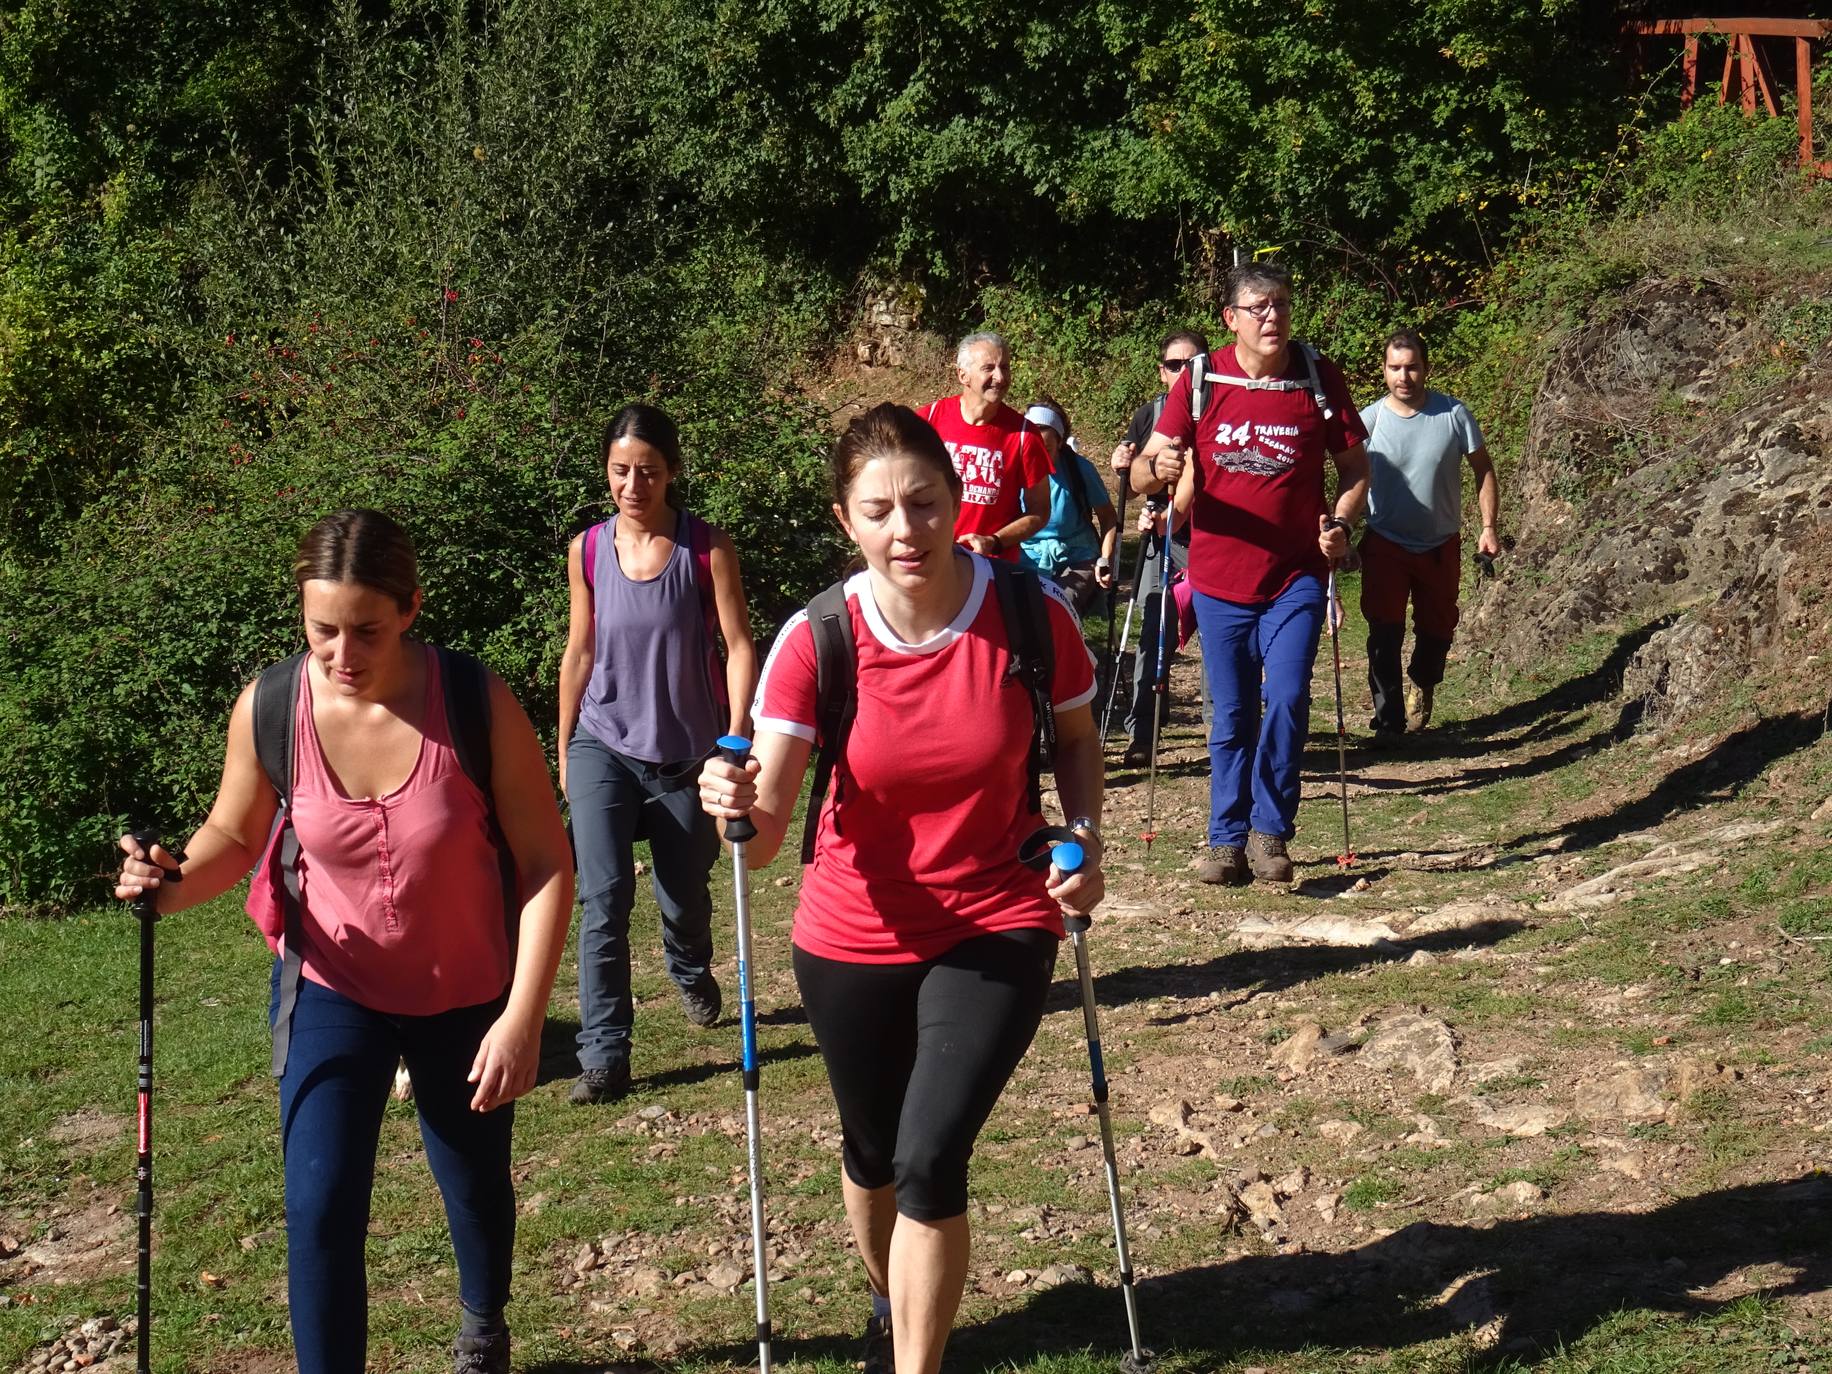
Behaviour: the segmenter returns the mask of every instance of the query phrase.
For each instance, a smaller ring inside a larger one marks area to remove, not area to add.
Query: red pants
[[[1403,625],[1409,598],[1413,607],[1413,625],[1416,635],[1449,642],[1459,621],[1458,598],[1460,579],[1460,536],[1454,534],[1436,549],[1415,553],[1369,530],[1364,534],[1360,547],[1362,562],[1360,607],[1367,622]]]

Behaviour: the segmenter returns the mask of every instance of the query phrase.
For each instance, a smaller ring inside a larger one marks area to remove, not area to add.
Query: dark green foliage
[[[922,281],[939,329],[989,318],[1019,341],[1019,390],[1055,390],[1096,451],[1152,386],[1151,348],[1168,325],[1216,321],[1215,284],[1234,247],[1280,250],[1299,270],[1300,331],[1339,352],[1353,375],[1383,328],[1464,298],[1529,207],[1621,146],[1608,8],[1564,0],[1424,0],[1400,12],[1329,0],[884,6],[845,0],[168,0],[17,0],[0,11],[0,763],[0,907],[65,902],[106,864],[106,841],[126,816],[193,826],[214,787],[225,708],[255,668],[296,646],[286,566],[299,531],[335,505],[371,503],[402,517],[422,549],[429,636],[483,652],[546,726],[565,610],[563,548],[605,503],[596,433],[618,404],[644,397],[674,411],[688,440],[688,501],[736,537],[760,630],[832,577],[838,554],[821,464],[828,423],[801,385],[840,342],[861,280]],[[1674,134],[1662,196],[1690,194],[1690,134]]]

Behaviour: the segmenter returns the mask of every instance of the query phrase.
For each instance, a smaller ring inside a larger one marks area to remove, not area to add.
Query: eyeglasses
[[[1234,304],[1228,308],[1243,311],[1255,319],[1263,322],[1275,314],[1289,316],[1291,312],[1291,303],[1289,299],[1270,299],[1253,305]]]
[[[1174,373],[1178,373],[1182,371],[1192,362],[1194,358],[1178,358],[1176,359],[1160,359],[1158,364],[1161,368]]]

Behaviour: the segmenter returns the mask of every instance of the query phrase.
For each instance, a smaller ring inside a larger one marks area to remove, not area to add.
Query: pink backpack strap
[[[590,526],[585,533],[581,551],[582,573],[588,589],[595,589],[595,563],[599,537],[609,522],[605,521]]]
[[[688,512],[683,512],[693,559],[695,581],[699,594],[706,637],[708,668],[715,699],[722,706],[728,704],[723,668],[718,651],[719,621],[711,562],[712,526]]]

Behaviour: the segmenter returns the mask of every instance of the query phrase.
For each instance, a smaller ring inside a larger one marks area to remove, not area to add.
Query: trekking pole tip
[[[1156,1357],[1154,1352],[1146,1348],[1141,1348],[1136,1350],[1130,1350],[1123,1354],[1119,1363],[1122,1374],[1150,1374]]]

